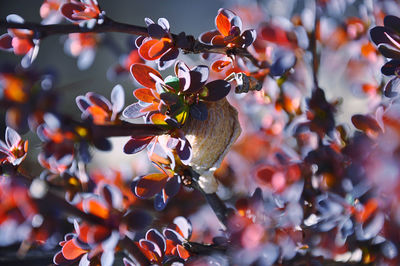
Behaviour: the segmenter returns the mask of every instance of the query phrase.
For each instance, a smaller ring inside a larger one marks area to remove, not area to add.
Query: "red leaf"
[[[155,89],[155,86],[156,82],[149,74],[151,73],[158,77],[158,78],[162,79],[162,77],[160,73],[154,69],[144,64],[138,64],[133,64],[130,71],[133,76],[137,81],[137,82],[146,87]]]
[[[225,36],[229,36],[229,33],[231,28],[231,24],[228,18],[222,12],[218,14],[215,21],[217,28],[221,34]]]
[[[76,19],[72,16],[75,12],[81,12],[85,10],[85,8],[82,4],[70,3],[65,3],[67,4],[63,4],[60,9],[62,15],[68,19],[74,21],[78,20]]]
[[[0,36],[0,49],[7,49],[5,50],[12,48],[12,37],[8,34],[6,33]]]

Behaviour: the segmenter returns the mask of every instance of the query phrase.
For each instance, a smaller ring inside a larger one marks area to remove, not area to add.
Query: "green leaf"
[[[179,92],[179,79],[176,77],[170,75],[166,77],[164,81],[167,85],[171,86],[176,92]]]

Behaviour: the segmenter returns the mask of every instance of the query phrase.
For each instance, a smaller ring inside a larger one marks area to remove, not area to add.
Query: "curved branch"
[[[147,27],[128,24],[115,21],[105,16],[103,23],[96,23],[92,28],[82,27],[76,24],[55,24],[43,25],[39,23],[28,22],[20,23],[8,22],[2,18],[0,21],[0,28],[13,29],[26,29],[34,31],[34,39],[42,39],[49,36],[54,35],[74,33],[86,33],[90,32],[97,33],[116,32],[136,35],[149,36]],[[270,65],[265,61],[260,61],[256,58],[245,48],[234,47],[232,48],[221,46],[210,45],[202,43],[191,35],[183,35],[171,34],[171,35],[176,44],[178,39],[185,38],[187,43],[191,44],[187,47],[180,47],[184,53],[190,53],[194,54],[201,53],[213,53],[224,54],[230,56],[237,56],[249,59],[253,64],[259,68],[268,68]]]
[[[53,35],[65,34],[74,33],[84,33],[91,32],[96,33],[115,32],[131,34],[148,36],[148,32],[146,27],[139,26],[122,23],[114,21],[110,19],[105,19],[102,24],[95,24],[93,28],[82,27],[76,24],[53,24],[43,25],[39,23],[28,22],[20,23],[8,22],[2,18],[0,21],[0,28],[13,29],[26,29],[34,31],[34,38],[41,39]]]

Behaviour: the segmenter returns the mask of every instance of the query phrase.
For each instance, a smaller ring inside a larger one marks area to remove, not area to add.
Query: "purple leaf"
[[[386,16],[385,15],[384,22],[384,26],[394,31],[399,34],[400,24],[400,18],[396,16],[390,15]]]
[[[207,95],[204,97],[202,97],[203,100],[208,101],[217,101],[222,99],[226,96],[227,96],[231,88],[231,84],[224,80],[215,80],[206,84],[205,86],[207,89]]]
[[[159,39],[163,38],[166,34],[166,32],[160,25],[153,23],[155,24],[150,24],[148,27],[148,32],[151,37],[155,39]]]
[[[249,46],[255,41],[256,37],[256,31],[253,29],[244,31],[241,37],[243,42],[242,47],[243,48],[245,48]]]
[[[13,48],[12,45],[12,37],[7,33],[6,33],[0,36],[0,49],[9,50]]]
[[[398,95],[398,91],[400,86],[399,86],[400,84],[399,83],[400,81],[398,77],[394,77],[385,85],[384,90],[384,94],[385,96],[390,98],[394,97]]]
[[[147,136],[143,137],[131,137],[131,139],[125,144],[124,149],[124,153],[129,154],[133,154],[141,151],[146,148],[148,144],[152,141],[153,137],[154,136]]]
[[[388,38],[386,34],[391,35],[393,35],[393,32],[387,28],[386,28],[382,26],[376,26],[370,30],[370,36],[373,42],[377,45],[384,43],[391,45],[392,45],[392,43],[390,39]]]
[[[143,36],[140,36],[136,38],[135,41],[135,45],[138,49],[140,47],[147,37]]]
[[[88,108],[92,105],[91,104],[85,96],[79,95],[81,96],[77,96],[75,100],[78,107],[82,112],[85,112],[87,108]]]
[[[146,228],[152,221],[152,216],[148,213],[142,210],[136,209],[126,213],[123,218],[123,220],[127,225],[130,230],[136,231],[140,231]]]
[[[172,105],[178,102],[179,100],[179,99],[178,95],[168,92],[164,92],[160,94],[160,99],[166,103],[168,105]]]
[[[77,4],[73,3],[66,3],[62,5],[60,9],[62,15],[71,21],[76,21],[77,19],[73,17],[74,11],[76,11],[80,12],[84,11],[84,6],[82,5]]]
[[[153,253],[154,257],[158,258],[156,259],[159,260],[161,258],[162,254],[160,249],[156,244],[151,241],[145,239],[141,239],[139,242],[140,246],[145,249],[149,252]]]
[[[165,237],[165,238],[174,242],[174,245],[181,244],[182,244],[183,240],[184,241],[186,240],[177,232],[176,231],[169,228],[165,228],[163,232],[163,234]]]
[[[161,192],[157,193],[154,199],[154,207],[156,211],[163,211],[167,205],[168,201],[168,198],[166,202],[164,202],[163,194],[162,190]]]
[[[180,140],[180,141],[177,146],[176,149],[177,154],[180,159],[182,163],[186,165],[189,164],[192,158],[192,148],[189,142],[185,139],[186,140]]]
[[[146,239],[151,241],[158,245],[158,246],[163,253],[165,252],[166,248],[166,242],[164,236],[159,232],[155,229],[152,229],[148,230],[145,237]]]
[[[282,50],[276,53],[274,62],[271,66],[271,70],[270,71],[271,75],[276,76],[280,76],[282,75],[291,68],[293,67],[296,62],[296,58],[294,54],[290,52]]]
[[[386,75],[387,76],[395,75],[397,68],[399,68],[400,64],[400,60],[392,59],[394,60],[391,60],[382,66],[381,70],[382,74]]]
[[[179,53],[179,50],[175,48],[172,48],[164,54],[159,60],[160,61],[165,62],[169,61],[174,60],[178,57]]]
[[[165,185],[167,180],[167,176],[163,173],[156,173],[154,174],[149,174],[142,177],[137,183],[135,189],[135,195],[141,198],[149,198],[160,192]]]
[[[94,146],[98,149],[104,151],[110,151],[112,147],[111,142],[105,138],[100,138],[102,139],[95,139],[93,142]]]
[[[166,194],[169,196],[167,197],[172,197],[176,195],[179,192],[181,184],[181,180],[179,176],[177,175],[172,176],[174,177],[169,178],[166,184],[164,189]]]
[[[110,102],[108,99],[101,95],[93,92],[90,92],[86,93],[86,96],[93,104],[98,106],[102,108],[103,110],[110,111],[112,110],[112,107]]]
[[[219,31],[217,30],[212,30],[214,31],[210,31],[202,33],[199,37],[199,39],[202,43],[206,43],[207,44],[211,43],[211,41],[215,36],[220,35]]]
[[[384,44],[380,44],[378,47],[378,49],[383,56],[389,58],[400,60],[400,51],[395,49],[391,49],[388,45]]]
[[[207,107],[203,102],[198,102],[200,103],[195,104],[190,107],[190,115],[194,118],[201,121],[205,121],[206,120],[208,116],[208,112]]]

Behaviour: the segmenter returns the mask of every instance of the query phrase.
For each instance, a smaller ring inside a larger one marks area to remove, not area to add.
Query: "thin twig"
[[[312,31],[310,35],[310,48],[312,55],[312,71],[313,75],[314,89],[320,88],[319,87],[318,78],[319,62],[319,58],[317,50],[317,29],[319,21],[318,0],[315,0],[315,9],[314,26]]]
[[[200,175],[191,168],[189,168],[191,179],[192,177],[192,187],[201,192],[219,220],[222,226],[223,226],[223,231],[227,229],[228,220],[229,216],[229,210],[224,203],[218,196],[216,193],[207,193],[202,189],[198,183],[198,182]]]

